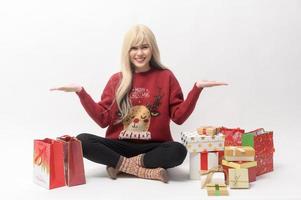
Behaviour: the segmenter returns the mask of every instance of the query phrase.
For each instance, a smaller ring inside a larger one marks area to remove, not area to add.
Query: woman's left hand
[[[227,83],[214,81],[201,80],[196,82],[196,86],[199,88],[211,87],[218,86],[228,85]]]

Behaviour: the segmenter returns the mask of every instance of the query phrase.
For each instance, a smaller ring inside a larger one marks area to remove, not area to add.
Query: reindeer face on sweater
[[[150,126],[151,118],[159,115],[158,108],[160,101],[161,97],[160,96],[156,96],[154,97],[154,101],[152,104],[142,105],[138,105],[131,107],[130,111],[126,118],[123,121],[123,131],[120,132],[119,137],[121,139],[138,139],[147,140],[151,139],[151,133],[148,131]]]
[[[130,112],[123,122],[124,129],[120,132],[119,137],[121,139],[138,139],[147,140],[151,139],[151,134],[148,130],[150,125],[151,117],[154,116],[154,113],[150,111],[147,107],[143,105],[138,105],[140,106],[135,106],[131,108]]]
[[[148,131],[150,123],[151,117],[151,113],[147,107],[142,105],[138,105],[140,106],[135,106],[131,108],[130,112],[123,122],[124,128],[125,129],[129,131]]]

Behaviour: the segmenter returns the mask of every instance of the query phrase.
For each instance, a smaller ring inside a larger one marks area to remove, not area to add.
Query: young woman
[[[122,55],[121,72],[114,74],[110,79],[103,91],[100,102],[95,102],[89,95],[81,85],[69,85],[51,89],[52,90],[59,90],[67,92],[74,92],[78,95],[83,106],[92,119],[103,128],[108,127],[105,138],[90,134],[84,133],[77,136],[82,143],[84,157],[97,163],[107,165],[107,172],[112,179],[116,179],[118,173],[122,172],[143,178],[160,180],[164,182],[168,182],[168,178],[166,169],[180,165],[185,159],[187,152],[185,147],[180,143],[173,141],[170,130],[170,119],[177,124],[182,124],[190,115],[194,109],[199,96],[203,88],[215,86],[226,85],[226,83],[211,81],[197,81],[193,86],[186,99],[184,100],[180,85],[172,72],[161,63],[159,50],[156,41],[155,36],[149,28],[143,25],[136,25],[129,30],[125,36],[122,51]]]

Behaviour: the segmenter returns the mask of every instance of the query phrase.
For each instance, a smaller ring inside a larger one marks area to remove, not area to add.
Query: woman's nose
[[[142,49],[139,48],[137,52],[138,55],[142,55],[143,53]]]

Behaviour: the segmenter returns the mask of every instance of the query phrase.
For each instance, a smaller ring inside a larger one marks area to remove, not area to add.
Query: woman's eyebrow
[[[130,48],[137,48],[147,46],[149,47],[149,44],[142,44],[140,45],[133,46]]]

